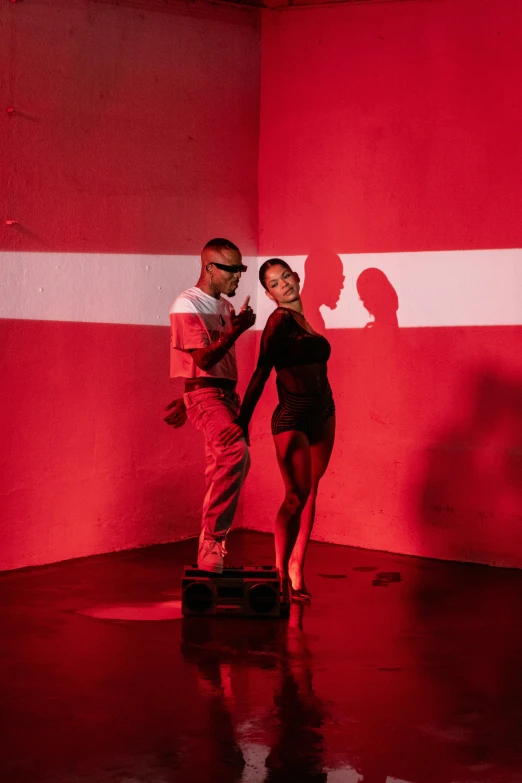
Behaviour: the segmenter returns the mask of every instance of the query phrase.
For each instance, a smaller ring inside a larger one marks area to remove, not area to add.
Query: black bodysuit
[[[329,341],[324,337],[306,329],[304,317],[292,310],[280,307],[275,310],[269,318],[262,335],[259,360],[246,392],[237,421],[246,432],[255,407],[273,367],[277,373],[276,387],[278,391],[279,403],[272,417],[272,433],[276,434],[293,429],[312,435],[315,429],[336,411],[327,374],[327,363],[331,351]]]

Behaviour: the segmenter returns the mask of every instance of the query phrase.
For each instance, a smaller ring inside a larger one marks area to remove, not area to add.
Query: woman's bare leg
[[[279,571],[283,593],[283,600],[288,601],[290,597],[290,583],[288,567],[290,557],[300,530],[301,515],[309,496],[311,484],[311,460],[310,445],[306,434],[293,430],[274,435],[274,439],[278,461],[285,487],[285,497],[277,515],[275,526],[275,544],[276,566]]]
[[[307,592],[304,577],[304,565],[306,553],[314,522],[318,485],[328,466],[335,438],[335,416],[331,416],[322,426],[315,435],[314,439],[310,446],[311,470],[311,482],[310,491],[306,505],[302,513],[299,531],[290,557],[289,570],[292,587],[296,590]]]

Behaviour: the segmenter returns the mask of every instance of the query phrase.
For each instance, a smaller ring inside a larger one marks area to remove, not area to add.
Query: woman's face
[[[274,265],[268,269],[265,275],[265,283],[267,296],[279,305],[289,304],[299,299],[300,295],[300,286],[298,276],[292,271],[281,265]]]

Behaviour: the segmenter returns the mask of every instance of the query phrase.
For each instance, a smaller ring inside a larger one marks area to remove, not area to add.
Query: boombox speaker
[[[273,566],[235,567],[224,568],[223,574],[212,574],[200,570],[195,566],[185,566],[182,581],[182,612],[184,616],[205,615],[217,615],[261,617],[277,617],[281,615],[280,587],[277,569]]]

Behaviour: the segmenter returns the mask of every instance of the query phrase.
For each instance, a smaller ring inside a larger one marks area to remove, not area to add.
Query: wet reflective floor
[[[520,572],[437,562],[315,543],[310,548],[307,581],[314,598],[309,605],[293,604],[289,621],[215,617],[180,618],[180,583],[183,565],[193,561],[195,542],[190,541],[0,575],[1,644],[0,649],[0,780],[10,783],[169,783],[174,780],[190,783],[401,783],[516,783],[522,780],[522,576]],[[267,535],[240,532],[230,536],[228,564],[261,565],[272,562],[272,539]]]

